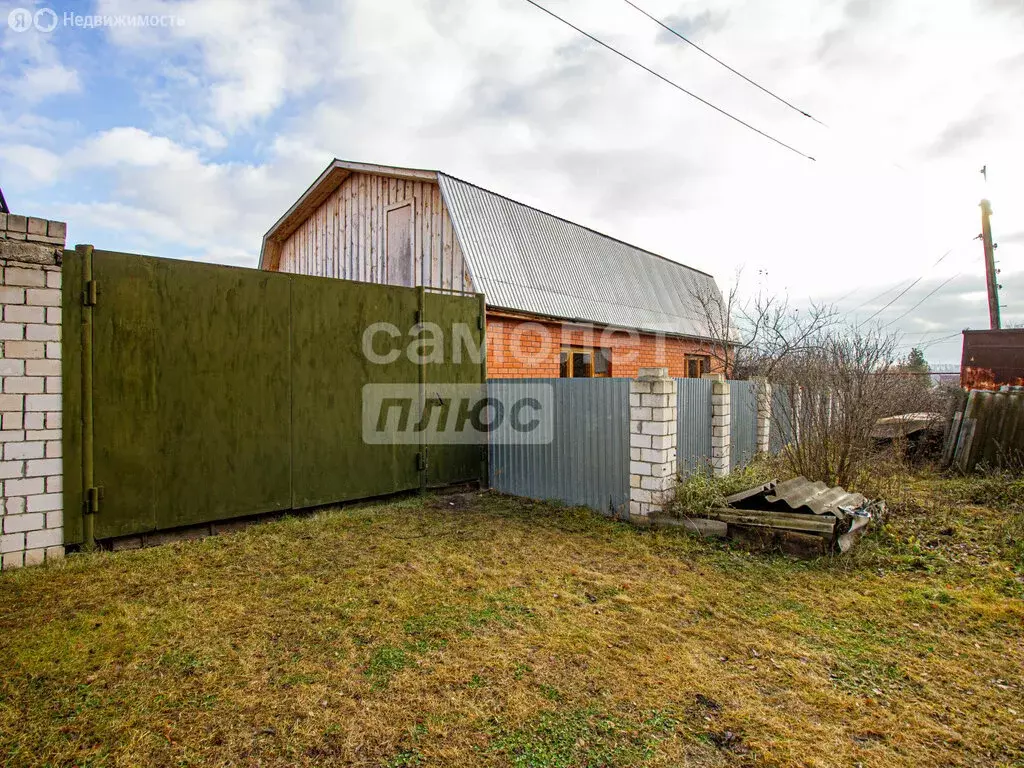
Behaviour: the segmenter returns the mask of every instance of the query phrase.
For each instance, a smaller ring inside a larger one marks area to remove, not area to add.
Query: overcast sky
[[[130,0],[43,4],[0,2],[0,182],[13,211],[69,221],[69,243],[254,267],[262,235],[333,157],[442,170],[714,274],[723,290],[742,267],[745,289],[788,293],[794,301],[835,300],[854,317],[891,323],[934,362],[959,362],[959,338],[935,342],[962,329],[988,327],[978,201],[990,197],[1007,323],[1024,323],[1024,0],[636,1],[718,56],[830,126],[826,129],[792,111],[684,45],[620,0],[541,0],[543,4],[760,129],[818,159],[812,163],[749,131],[602,49],[521,0],[190,1]],[[150,14],[168,17],[167,27],[83,27],[64,24],[66,14]],[[11,30],[6,19],[15,7],[55,9],[59,22],[52,32]],[[977,171],[989,166],[987,186]]]

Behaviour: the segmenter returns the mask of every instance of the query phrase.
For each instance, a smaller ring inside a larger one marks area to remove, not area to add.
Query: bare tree
[[[724,294],[709,286],[704,286],[691,292],[690,299],[708,336],[711,355],[728,379],[755,376],[771,377],[778,366],[791,356],[810,351],[823,333],[837,324],[839,315],[832,305],[811,303],[802,310],[791,305],[788,296],[759,293],[747,298],[741,298],[742,270],[738,270]]]
[[[731,378],[733,364],[735,357],[735,335],[733,331],[733,319],[737,302],[741,270],[738,270],[735,278],[725,295],[718,291],[717,286],[702,283],[691,288],[688,297],[693,307],[697,322],[703,329],[704,334],[708,341],[708,351],[716,364],[711,367],[721,369],[727,378]]]

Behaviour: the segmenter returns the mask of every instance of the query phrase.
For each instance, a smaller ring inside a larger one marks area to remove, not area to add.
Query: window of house
[[[411,287],[415,286],[413,259],[413,209],[410,201],[394,205],[386,211],[386,232],[387,280],[388,284]]]
[[[599,348],[571,347],[563,347],[560,356],[560,377],[568,378],[611,377],[611,354],[610,350]]]
[[[687,372],[687,377],[692,378],[699,378],[705,374],[710,373],[710,358],[707,356],[689,356],[686,358]]]

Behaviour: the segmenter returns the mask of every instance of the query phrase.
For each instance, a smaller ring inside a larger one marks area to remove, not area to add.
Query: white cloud
[[[69,159],[76,167],[106,167],[119,166],[150,169],[154,168],[194,170],[202,166],[196,151],[178,145],[167,137],[155,136],[136,127],[118,127],[97,134],[69,153]]]
[[[32,29],[27,32],[16,32],[8,27],[7,20],[10,10],[16,6],[0,2],[0,98],[18,103],[32,105],[56,96],[79,91],[80,83],[77,71],[66,66],[61,61],[60,51],[51,35],[41,34]],[[31,3],[23,3],[19,6],[33,7]]]
[[[162,28],[116,27],[109,29],[110,38],[117,44],[133,48],[141,55],[158,56],[162,50],[198,45],[202,65],[200,101],[217,124],[227,130],[243,129],[270,115],[290,97],[303,93],[329,75],[332,52],[328,32],[337,28],[343,16],[343,7],[339,4],[310,3],[299,4],[281,0],[268,0],[258,3],[241,0],[99,0],[97,6],[100,14],[147,14],[172,17],[182,22]]]
[[[55,182],[61,169],[61,158],[56,154],[45,149],[28,144],[0,145],[0,168],[5,176],[12,177],[17,176],[29,180],[34,186],[47,185]]]
[[[262,234],[291,202],[292,191],[285,168],[238,163],[220,163],[204,160],[199,151],[134,127],[118,127],[96,134],[59,155],[29,146],[0,147],[0,163],[17,163],[51,173],[49,180],[58,172],[68,179],[87,179],[110,191],[106,198],[60,204],[55,215],[68,219],[71,237],[77,237],[76,220],[125,241],[106,244],[110,248],[148,252],[165,256],[195,258],[254,267]],[[303,164],[296,175],[305,176]]]
[[[48,98],[68,93],[77,92],[80,88],[80,84],[77,71],[68,68],[58,63],[54,63],[29,68],[24,71],[21,77],[8,86],[11,92],[29,102],[41,101]]]

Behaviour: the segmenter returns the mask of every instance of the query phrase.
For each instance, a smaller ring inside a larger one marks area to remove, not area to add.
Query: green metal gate
[[[484,362],[452,362],[451,323],[466,323],[482,341],[482,296],[432,294],[416,289],[268,272],[110,252],[80,246],[64,256],[64,445],[65,541],[69,543],[149,532],[249,515],[302,508],[485,477],[478,446],[368,445],[362,440],[361,391],[364,385],[426,381],[477,383],[484,381]],[[400,343],[415,336],[415,326],[427,316],[445,331],[445,362],[419,365],[404,354],[388,365],[375,365],[362,353],[363,332],[372,323],[387,322],[398,328]]]

